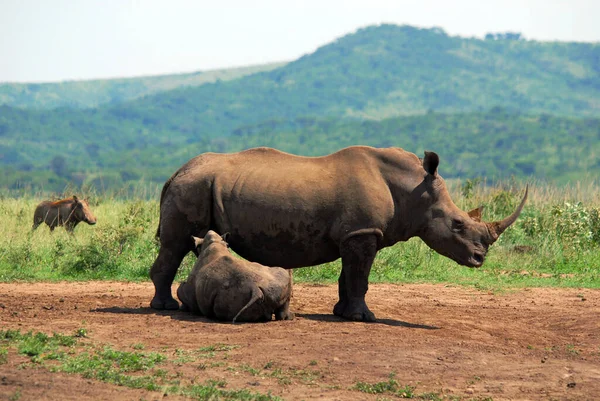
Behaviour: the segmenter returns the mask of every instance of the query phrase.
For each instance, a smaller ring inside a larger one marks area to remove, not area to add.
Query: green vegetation
[[[530,187],[530,198],[520,218],[491,248],[486,262],[480,270],[465,268],[431,250],[418,237],[381,250],[375,260],[370,277],[370,282],[445,282],[491,289],[529,286],[600,287],[600,195],[596,187],[554,187],[542,184],[535,184]],[[91,206],[98,219],[98,225],[79,224],[72,237],[59,227],[52,235],[44,224],[30,233],[33,211],[39,199],[29,198],[0,198],[0,218],[3,222],[0,240],[0,281],[71,280],[108,280],[147,281],[149,269],[157,255],[158,245],[154,237],[158,221],[158,202],[104,197],[91,198]],[[468,181],[449,183],[454,202],[465,211],[484,204],[484,218],[489,221],[501,219],[512,212],[520,200],[524,186],[509,182],[490,187]],[[336,282],[341,268],[339,260],[325,265],[294,270],[295,282]],[[176,280],[183,281],[196,261],[191,253],[185,258]]]
[[[300,155],[322,155],[349,145],[398,146],[420,154],[425,149],[441,152],[445,177],[474,178],[482,175],[490,179],[533,176],[542,179],[565,181],[580,178],[583,171],[596,176],[600,171],[597,158],[600,130],[600,44],[523,41],[518,35],[492,35],[486,40],[452,37],[438,29],[419,29],[407,26],[381,25],[359,30],[291,63],[236,79],[174,89],[122,103],[106,105],[84,110],[64,107],[50,110],[35,110],[35,103],[27,109],[0,105],[0,186],[12,189],[63,191],[66,186],[129,192],[163,183],[179,166],[192,157],[206,151],[229,152],[263,144]],[[123,82],[103,81],[89,84],[92,89],[114,84],[117,92],[131,92]],[[147,78],[143,86],[159,85],[160,78]],[[67,88],[55,97],[67,100]]]
[[[388,394],[396,396],[400,398],[414,398],[414,387],[408,386],[401,387],[394,378],[396,374],[392,373],[387,381],[373,384],[361,382],[357,382],[353,388],[361,392],[372,394]]]
[[[259,72],[268,71],[282,66],[286,63],[272,63],[262,65],[187,73],[129,78],[77,81],[70,81],[55,83],[0,83],[0,105],[5,105],[22,108],[45,109],[64,107],[75,108],[87,108],[96,107],[103,104],[116,104],[160,92],[183,87],[192,87],[220,81],[228,81]]]
[[[105,143],[100,147],[99,138],[89,134],[80,134],[77,129],[65,127],[60,135],[42,132],[35,135],[12,130],[0,139],[0,148],[5,145],[6,157],[13,158],[13,163],[0,168],[0,185],[13,190],[24,189],[26,193],[36,190],[59,192],[69,188],[128,195],[146,191],[154,195],[170,175],[189,159],[205,151],[231,152],[258,146],[268,146],[292,153],[309,156],[325,155],[346,146],[359,144],[380,147],[398,146],[422,156],[425,149],[438,152],[441,158],[440,173],[447,178],[462,178],[487,177],[491,179],[533,176],[555,182],[586,179],[600,172],[600,164],[596,156],[600,151],[600,119],[588,119],[514,114],[499,108],[485,112],[462,114],[430,114],[395,118],[379,121],[351,121],[305,118],[293,121],[277,120],[235,130],[231,136],[214,139],[197,139],[189,143],[183,133],[155,136],[128,137],[121,134],[119,138],[104,137]],[[69,155],[63,151],[68,141]]]
[[[25,369],[29,366],[45,368],[53,372],[61,372],[79,375],[83,377],[121,386],[152,391],[161,391],[165,394],[183,395],[198,400],[212,400],[216,399],[233,400],[250,400],[263,401],[280,399],[269,394],[265,395],[244,390],[226,390],[226,381],[207,379],[204,384],[182,384],[178,374],[168,369],[172,361],[164,354],[156,352],[132,352],[116,350],[110,346],[86,345],[79,342],[77,335],[69,336],[56,333],[50,336],[42,332],[32,332],[22,333],[18,330],[0,330],[0,363],[7,363],[10,348],[15,349],[17,354],[27,357],[28,361],[20,366]]]

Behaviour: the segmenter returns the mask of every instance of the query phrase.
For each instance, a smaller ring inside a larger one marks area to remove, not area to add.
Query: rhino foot
[[[286,311],[284,312],[276,312],[275,315],[275,320],[294,320],[295,316],[294,312]]]
[[[161,310],[178,310],[179,308],[179,304],[175,299],[171,297],[167,298],[162,298],[162,299],[155,296],[152,300],[150,304],[150,305],[152,309]]]
[[[339,301],[335,306],[333,311],[334,315],[341,317],[345,319],[355,321],[372,322],[376,321],[375,315],[371,312],[364,302],[364,301],[355,303]]]

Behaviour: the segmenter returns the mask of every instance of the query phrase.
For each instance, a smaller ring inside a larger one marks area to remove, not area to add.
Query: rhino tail
[[[258,286],[254,286],[251,298],[250,299],[246,305],[239,311],[233,319],[232,323],[235,323],[237,318],[248,308],[254,304],[256,302],[260,300],[261,302],[264,298],[264,294],[263,293]]]

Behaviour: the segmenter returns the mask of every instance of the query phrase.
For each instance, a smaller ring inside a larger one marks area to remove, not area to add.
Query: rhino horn
[[[495,241],[508,227],[514,223],[519,216],[524,206],[528,196],[528,184],[522,200],[520,204],[517,208],[511,215],[500,221],[489,223],[488,224],[491,233],[494,240]]]

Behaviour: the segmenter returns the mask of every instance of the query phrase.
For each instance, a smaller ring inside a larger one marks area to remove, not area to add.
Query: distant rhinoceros
[[[270,321],[274,313],[276,320],[294,319],[294,314],[288,311],[292,290],[292,271],[277,267],[269,267],[243,260],[232,255],[225,240],[216,232],[209,230],[203,239],[193,237],[196,246],[199,250],[199,256],[187,280],[178,287],[177,294],[182,303],[182,309],[211,318],[220,320],[239,321]]]
[[[79,222],[83,221],[91,225],[96,224],[97,220],[89,206],[87,200],[83,199],[78,199],[77,196],[56,201],[43,201],[35,208],[32,230],[35,230],[43,221],[50,227],[51,232],[58,226],[64,226],[67,231],[71,233]]]
[[[480,207],[468,213],[459,209],[452,201],[443,179],[437,172],[440,157],[435,153],[426,151],[423,159],[400,148],[379,148],[353,146],[324,157],[300,157],[267,148],[257,148],[231,154],[204,153],[190,160],[169,178],[162,189],[160,204],[160,220],[157,234],[162,245],[150,273],[156,289],[151,305],[154,309],[175,309],[179,305],[171,296],[171,285],[183,257],[195,247],[190,235],[197,233],[202,236],[210,229],[231,234],[228,240],[232,249],[244,258],[266,265],[293,268],[321,264],[342,257],[342,270],[339,279],[339,300],[333,310],[334,314],[351,320],[374,321],[375,317],[365,303],[370,268],[378,250],[417,236],[433,249],[463,265],[476,268],[482,265],[489,247],[519,216],[527,197],[527,190],[515,212],[500,222],[482,223]]]

